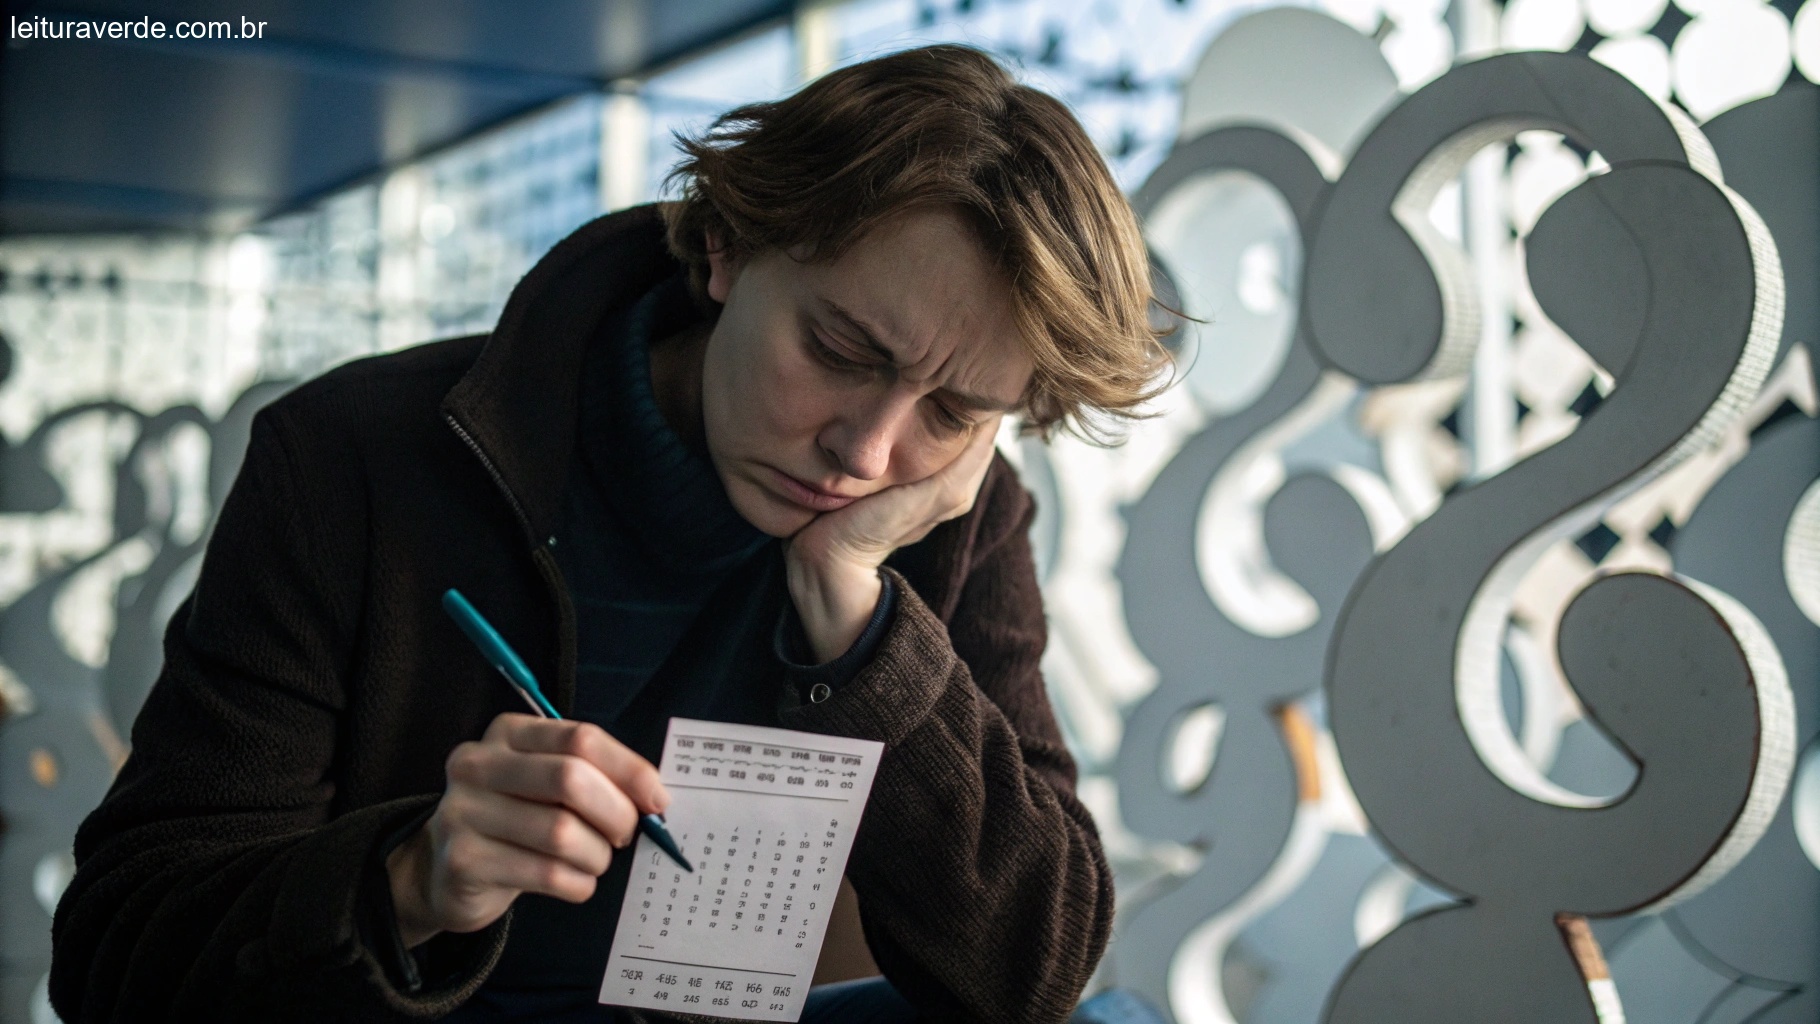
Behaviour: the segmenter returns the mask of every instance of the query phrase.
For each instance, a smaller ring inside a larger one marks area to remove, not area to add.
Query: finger
[[[475,832],[464,832],[451,837],[441,854],[444,868],[456,892],[492,888],[541,893],[573,903],[583,903],[593,895],[598,877],[556,858]]]
[[[1003,414],[998,414],[980,424],[976,436],[970,439],[967,447],[956,461],[956,467],[968,482],[968,493],[976,492],[991,462],[996,449],[996,442]]]
[[[506,712],[495,716],[482,740],[505,743],[515,749],[542,752],[561,752],[569,734],[584,727],[598,730],[597,726],[581,721],[551,718],[519,712]]]
[[[964,447],[950,463],[925,480],[912,486],[922,490],[925,498],[925,518],[933,523],[953,518],[969,510],[988,470],[995,450],[997,431],[1002,418],[1001,414],[980,423]]]
[[[936,525],[970,510],[993,457],[998,427],[1002,420],[1002,413],[981,422],[957,454],[928,477],[891,486],[854,502],[842,510],[821,514],[791,540],[791,553],[818,564],[832,559],[875,565],[897,548],[922,538]]]
[[[574,812],[566,808],[496,793],[483,793],[462,808],[458,823],[481,834],[529,850],[557,858],[586,873],[598,876],[610,866],[613,847],[609,839]]]
[[[1001,413],[992,416],[979,424],[976,435],[970,439],[964,455],[974,460],[981,467],[990,462],[991,456],[995,450],[997,438],[1005,415]]]
[[[506,712],[498,715],[492,720],[483,736],[483,741],[500,740],[510,734],[529,729],[533,730],[542,728],[544,724],[557,725],[562,723],[541,716],[520,712]]]
[[[970,481],[976,486],[990,463],[1003,414],[997,414],[979,423],[963,448],[949,464],[931,476],[929,480],[947,486],[957,481]]]
[[[527,753],[489,742],[459,747],[448,763],[452,783],[571,809],[616,846],[624,846],[631,842],[639,812],[629,797],[595,765],[574,755]]]
[[[669,806],[670,796],[661,783],[658,771],[653,764],[591,722],[533,720],[509,731],[506,739],[514,749],[530,752],[559,753],[581,758],[594,765],[625,793],[643,813],[660,813]],[[537,729],[537,725],[558,727]]]

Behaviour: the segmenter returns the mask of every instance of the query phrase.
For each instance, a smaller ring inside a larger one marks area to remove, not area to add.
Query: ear
[[[724,306],[740,269],[740,262],[732,257],[719,234],[713,231],[705,232],[706,250],[709,266],[709,274],[706,288],[709,298]]]

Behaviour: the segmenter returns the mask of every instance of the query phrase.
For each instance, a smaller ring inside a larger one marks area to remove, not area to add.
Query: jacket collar
[[[442,400],[442,413],[486,464],[515,510],[531,544],[539,544],[552,532],[577,435],[579,383],[586,345],[604,316],[628,306],[680,267],[665,245],[665,225],[658,206],[653,203],[602,216],[582,226],[550,250],[513,289],[497,324],[473,365]]]
[[[529,543],[541,546],[552,533],[578,435],[579,385],[586,346],[604,317],[629,306],[681,267],[668,251],[661,209],[655,203],[608,214],[585,224],[548,252],[514,288],[497,325],[473,365],[442,400],[442,413],[470,442],[494,476],[517,513]],[[982,499],[970,513],[937,526],[923,541],[895,551],[887,563],[903,572],[944,622],[954,615],[982,523],[982,505],[1014,475],[1002,456],[995,456],[982,487]],[[1028,501],[1018,504],[1016,529],[1028,529]]]

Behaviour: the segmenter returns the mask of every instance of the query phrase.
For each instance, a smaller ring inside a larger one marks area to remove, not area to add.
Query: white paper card
[[[843,873],[884,745],[877,742],[770,728],[674,718],[670,721],[659,774],[672,797],[666,824],[696,871],[685,872],[641,833],[599,998],[600,1003],[754,1020],[796,1021],[800,1018]]]

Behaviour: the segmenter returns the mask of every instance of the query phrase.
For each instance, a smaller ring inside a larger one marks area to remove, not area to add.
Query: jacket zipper
[[[531,557],[538,564],[558,610],[558,676],[556,692],[553,697],[562,703],[566,714],[568,701],[562,699],[566,691],[572,697],[574,681],[575,642],[573,632],[573,612],[560,570],[544,544],[537,544],[533,538]],[[527,513],[494,464],[471,434],[451,414],[445,413],[444,419],[477,458],[508,502],[527,537],[532,537],[533,530]]]
[[[527,537],[533,533],[529,519],[521,504],[491,460],[470,433],[463,428],[452,414],[445,413],[444,418],[448,424],[479,460],[493,481],[507,500]]]

